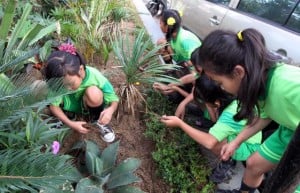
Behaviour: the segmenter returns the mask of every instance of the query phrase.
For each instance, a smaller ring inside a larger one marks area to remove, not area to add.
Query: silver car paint
[[[300,37],[299,33],[294,32],[280,26],[272,22],[264,20],[260,18],[235,10],[240,0],[231,0],[228,6],[223,5],[214,3],[204,0],[176,0],[184,4],[183,11],[183,25],[198,35],[202,40],[208,34],[212,31],[218,29],[227,29],[232,30],[237,32],[244,29],[249,28],[254,28],[258,30],[262,33],[266,40],[267,48],[275,52],[279,49],[284,49],[287,53],[287,59],[290,59],[291,64],[299,66],[300,64],[300,53],[299,49],[300,43]]]

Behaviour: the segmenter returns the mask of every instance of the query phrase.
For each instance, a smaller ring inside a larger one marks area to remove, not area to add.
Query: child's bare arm
[[[169,86],[180,86],[186,84],[193,83],[196,79],[195,75],[194,73],[190,73],[190,74],[185,75],[180,78],[179,77],[179,82],[177,83],[170,83]]]
[[[162,116],[161,121],[162,122],[167,126],[170,127],[179,127],[188,135],[198,143],[202,145],[211,150],[215,148],[220,142],[212,135],[208,133],[201,131],[192,127],[177,117],[175,116]]]
[[[216,122],[218,118],[219,114],[218,113],[218,109],[216,108],[214,108],[206,104],[205,105],[207,110],[211,121],[214,122]]]
[[[87,123],[83,121],[73,121],[68,118],[65,114],[60,107],[56,106],[50,105],[50,107],[49,107],[52,114],[55,116],[66,125],[72,129],[73,129],[81,133],[85,134],[89,132],[89,130],[82,126]]]
[[[189,93],[177,86],[170,86],[171,89],[178,92],[179,93],[183,96],[186,97],[190,94]]]
[[[186,105],[192,101],[193,101],[193,93],[191,93],[187,96],[186,97],[182,102],[181,100],[181,102],[178,106],[175,112],[175,116],[179,117],[179,118],[183,119],[185,114],[185,109]]]
[[[114,102],[111,102],[110,106],[103,110],[100,114],[99,120],[100,124],[107,125],[105,124],[109,124],[112,118],[113,113],[117,110],[118,104],[118,102],[116,101],[112,101]]]
[[[228,160],[229,158],[240,145],[243,142],[255,134],[260,131],[268,125],[271,121],[271,119],[256,118],[251,124],[245,126],[245,127],[238,135],[234,140],[227,144],[223,146],[221,152],[221,156],[223,160]]]

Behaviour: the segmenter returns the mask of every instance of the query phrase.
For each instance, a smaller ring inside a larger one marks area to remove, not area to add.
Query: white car
[[[264,35],[268,49],[284,56],[287,61],[291,64],[299,66],[300,64],[300,0],[218,0],[175,0],[183,6],[177,9],[182,9],[183,13],[183,26],[195,33],[202,39],[210,32],[217,29],[229,29],[237,32],[247,28],[254,28],[261,32]]]

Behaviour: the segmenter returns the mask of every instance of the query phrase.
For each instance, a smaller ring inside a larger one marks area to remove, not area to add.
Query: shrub
[[[147,105],[149,108],[146,114],[146,120],[145,120],[147,129],[145,135],[156,142],[156,150],[152,155],[158,166],[158,172],[168,184],[172,186],[171,193],[179,193],[210,193],[214,192],[214,185],[207,182],[206,176],[210,173],[210,169],[207,168],[207,159],[201,155],[199,151],[200,149],[198,144],[188,136],[180,129],[173,128],[173,129],[166,128],[159,120],[161,115],[174,113],[174,105],[169,102],[165,97],[157,93],[149,92],[147,100]]]

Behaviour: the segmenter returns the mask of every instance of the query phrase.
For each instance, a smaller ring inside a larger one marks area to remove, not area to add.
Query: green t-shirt
[[[246,124],[246,120],[236,121],[234,121],[233,116],[236,114],[238,105],[236,100],[235,100],[225,108],[220,116],[214,126],[210,128],[209,133],[216,138],[219,142],[225,139],[229,142],[235,139],[245,126]],[[250,155],[256,151],[261,143],[262,137],[262,133],[261,131],[256,134],[241,144],[239,147],[232,156],[233,159],[238,160],[247,160]]]
[[[235,100],[225,108],[218,119],[214,126],[210,128],[209,133],[215,137],[218,141],[223,141],[221,140],[227,139],[229,142],[236,138],[236,137],[246,125],[246,120],[236,121],[234,121],[233,117],[237,112],[237,101]],[[259,132],[258,133],[247,140],[246,143],[255,144],[257,143],[260,144],[262,139],[262,134],[263,133]]]
[[[61,97],[60,97],[52,103],[52,105],[57,106],[58,106],[64,102],[64,106],[70,107],[72,109],[68,109],[74,112],[81,112],[80,105],[72,104],[73,103],[82,103],[79,101],[81,101],[85,91],[85,89],[91,86],[97,86],[103,93],[104,100],[104,104],[107,105],[114,101],[119,101],[119,99],[117,95],[116,95],[113,87],[106,77],[104,77],[102,73],[98,70],[97,69],[92,67],[86,66],[86,71],[85,69],[86,74],[79,88],[75,91],[70,94],[65,95]]]
[[[199,38],[194,34],[193,33],[182,28],[180,28],[176,37],[176,38],[171,40],[170,43],[171,47],[174,52],[173,58],[177,63],[190,60],[192,52],[201,45],[201,42]]]
[[[300,120],[300,107],[299,109],[300,101],[300,68],[295,66],[279,63],[275,68],[271,69],[268,75],[267,88],[267,92],[265,100],[260,101],[261,109],[265,112],[267,116],[279,124],[285,127],[290,129],[295,130]]]

